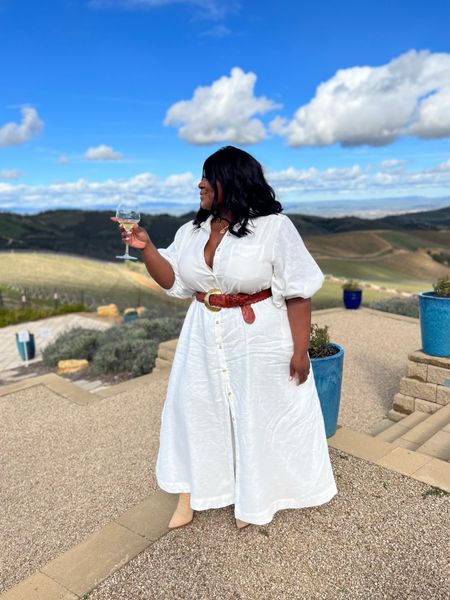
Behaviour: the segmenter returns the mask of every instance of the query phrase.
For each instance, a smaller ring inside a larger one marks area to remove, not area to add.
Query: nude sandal
[[[180,493],[177,507],[167,527],[170,529],[181,527],[188,524],[193,520],[194,512],[190,505],[190,493]]]

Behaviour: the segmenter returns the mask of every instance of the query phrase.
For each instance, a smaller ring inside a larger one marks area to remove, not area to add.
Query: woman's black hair
[[[266,181],[261,164],[250,154],[233,146],[225,146],[208,157],[204,162],[202,177],[206,178],[214,190],[214,199],[211,210],[200,208],[192,224],[200,226],[212,213],[213,217],[219,217],[221,213],[217,204],[218,190],[216,181],[220,182],[223,192],[223,210],[230,211],[233,216],[228,231],[239,238],[251,232],[246,228],[249,219],[282,212],[282,206],[275,196],[274,190]],[[235,232],[232,227],[240,223],[240,228]]]

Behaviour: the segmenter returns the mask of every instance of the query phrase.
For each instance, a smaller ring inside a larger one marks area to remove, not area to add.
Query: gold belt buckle
[[[218,306],[211,305],[209,302],[209,296],[212,294],[219,294],[224,293],[218,288],[212,288],[205,293],[204,299],[204,303],[207,308],[212,311],[217,312],[215,311],[220,311],[222,307]]]

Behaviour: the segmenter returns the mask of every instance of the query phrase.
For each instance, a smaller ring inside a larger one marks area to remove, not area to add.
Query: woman
[[[324,423],[308,352],[311,322],[311,296],[322,287],[324,276],[289,217],[281,213],[282,208],[264,177],[261,165],[249,154],[230,145],[217,151],[205,161],[200,184],[200,208],[195,219],[181,225],[168,248],[156,248],[143,228],[137,227],[128,235],[122,228],[122,240],[141,250],[148,272],[168,295],[180,298],[192,298],[178,340],[161,419],[160,444],[156,467],[157,482],[160,488],[179,495],[178,506],[169,524],[170,529],[191,522],[194,511],[233,505],[238,528],[253,524],[268,524],[277,510],[321,505],[338,493],[330,461]]]

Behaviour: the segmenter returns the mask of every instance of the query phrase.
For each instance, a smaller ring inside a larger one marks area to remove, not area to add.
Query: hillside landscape
[[[128,305],[166,303],[169,299],[149,276],[142,262],[124,264],[114,259],[123,246],[115,224],[109,220],[110,212],[50,211],[32,216],[3,214],[3,226],[0,238],[0,288],[7,303],[17,303],[21,291],[25,290],[36,299],[49,299],[57,289],[63,301],[84,303],[91,307],[101,303],[115,302],[122,308]],[[300,232],[307,247],[325,273],[336,277],[358,279],[394,289],[416,293],[425,289],[430,289],[433,282],[450,273],[450,207],[438,210],[391,216],[373,220],[352,217],[334,218],[288,214]],[[171,242],[178,227],[194,217],[196,213],[188,213],[180,217],[165,215],[143,215],[142,222],[157,247],[167,247]],[[341,293],[340,287],[328,280],[315,298],[316,306]]]
[[[389,243],[396,247],[413,249],[419,247],[450,248],[450,206],[437,210],[388,216],[377,219],[366,219],[350,216],[335,218],[286,213],[296,226],[304,239],[310,243],[315,251],[328,250],[333,254],[338,253],[363,255],[380,250]],[[32,250],[60,252],[105,260],[113,260],[121,244],[116,225],[110,221],[111,211],[54,210],[32,215],[20,215],[12,213],[2,213],[2,227],[0,233],[0,250]],[[148,231],[156,247],[167,247],[173,239],[176,230],[184,223],[194,218],[196,213],[190,212],[178,217],[167,214],[150,215],[143,214],[141,223]],[[381,237],[386,239],[386,243],[381,241]],[[367,231],[373,232],[369,237]]]

